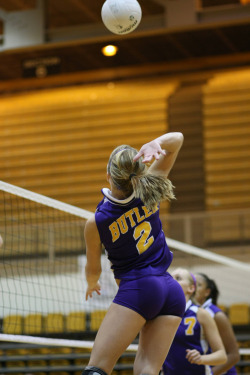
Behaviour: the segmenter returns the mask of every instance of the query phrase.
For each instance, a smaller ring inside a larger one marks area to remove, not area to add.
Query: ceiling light
[[[116,55],[117,51],[118,51],[118,47],[113,45],[108,45],[104,47],[103,46],[102,51],[103,55],[108,56],[112,56]]]

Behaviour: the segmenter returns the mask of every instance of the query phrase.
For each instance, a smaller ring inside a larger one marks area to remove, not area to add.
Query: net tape
[[[60,347],[82,348],[85,349],[93,349],[94,341],[73,340],[61,339],[57,339],[37,337],[30,336],[16,335],[4,334],[0,334],[0,341],[12,342],[25,343],[31,344],[44,345]],[[138,344],[131,344],[127,347],[126,351],[131,351],[133,352],[138,350]],[[246,348],[239,348],[240,355],[250,355],[250,349]]]

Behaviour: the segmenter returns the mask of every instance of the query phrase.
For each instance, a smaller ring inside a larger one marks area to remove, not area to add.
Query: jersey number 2
[[[136,246],[139,253],[140,254],[147,250],[154,241],[154,237],[150,235],[152,229],[151,225],[147,220],[136,227],[134,231],[134,239],[137,240],[139,239]]]

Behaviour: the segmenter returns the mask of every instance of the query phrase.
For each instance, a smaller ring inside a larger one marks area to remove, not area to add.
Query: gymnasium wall
[[[245,70],[236,72],[220,74],[216,75],[203,86],[203,127],[205,143],[204,153],[206,184],[206,210],[237,209],[250,207],[250,128],[250,70]]]
[[[2,180],[89,210],[94,210],[101,196],[100,189],[106,185],[106,166],[110,152],[118,144],[127,143],[137,148],[143,143],[167,131],[183,131],[185,139],[184,145],[179,155],[178,161],[170,176],[176,186],[177,200],[171,206],[171,212],[212,211],[232,209],[244,209],[250,207],[250,153],[249,149],[250,135],[250,70],[240,70],[224,73],[210,73],[208,77],[199,82],[189,79],[188,85],[180,79],[158,78],[149,78],[142,80],[69,87],[22,94],[0,98],[0,126],[1,134],[0,171]]]
[[[197,212],[205,210],[205,186],[204,163],[204,154],[202,114],[202,86],[203,82],[197,82],[186,85],[180,84],[179,86],[169,99],[169,108],[168,115],[169,131],[181,131],[184,135],[184,142],[181,150],[178,156],[178,161],[171,172],[171,178],[174,182],[177,201],[172,204],[170,208],[171,213],[186,212]]]
[[[166,132],[168,128],[167,120],[168,104],[167,98],[176,89],[176,83],[169,83],[165,80],[153,79],[146,81],[139,81],[124,83],[114,83],[79,87],[61,88],[23,94],[0,99],[0,124],[1,134],[0,167],[1,179],[7,182],[83,208],[93,211],[101,197],[100,191],[102,187],[107,186],[106,177],[106,167],[110,153],[119,144],[129,144],[137,148],[144,143]]]

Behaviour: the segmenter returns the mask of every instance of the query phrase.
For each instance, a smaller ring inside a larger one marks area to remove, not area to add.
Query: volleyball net
[[[86,283],[84,275],[84,270],[86,262],[84,237],[84,226],[87,219],[91,217],[93,213],[26,190],[0,181],[0,233],[3,239],[3,244],[0,250],[0,285],[2,297],[0,301],[0,316],[1,326],[0,341],[7,341],[75,347],[92,347],[94,335],[98,328],[108,307],[113,299],[117,289],[110,266],[103,251],[102,257],[101,296],[94,295],[92,299],[85,301]],[[249,294],[250,284],[249,272],[250,268],[249,264],[180,242],[173,239],[167,238],[168,244],[174,254],[174,258],[171,269],[180,266],[187,268],[194,272],[204,272],[217,281],[223,299],[219,302],[226,305],[228,301],[246,302]],[[128,349],[135,350],[137,345],[131,345]]]

